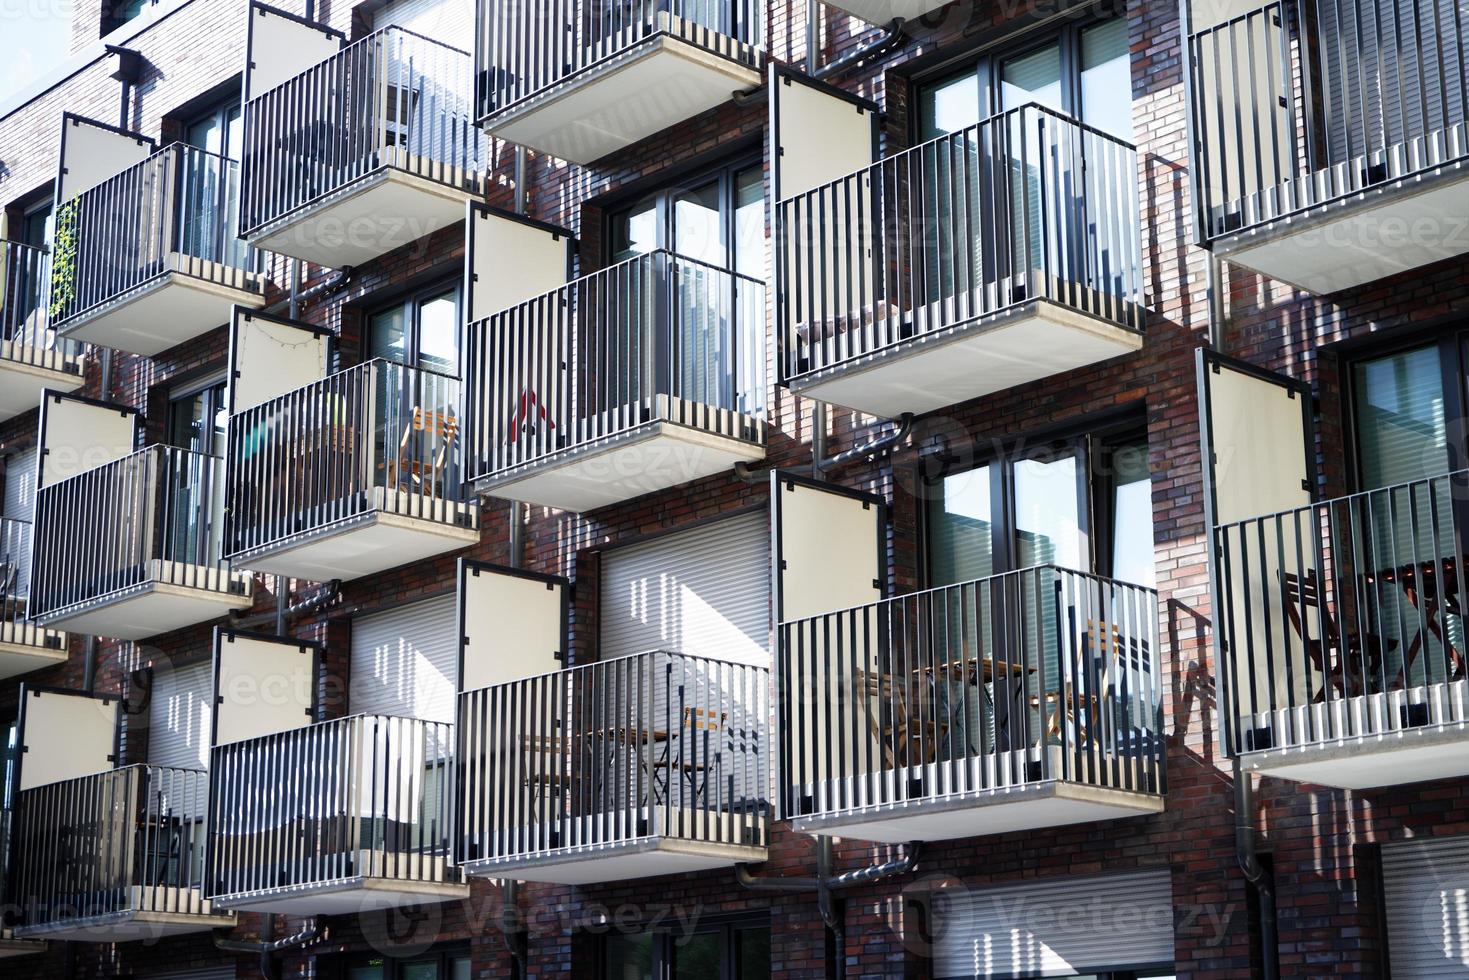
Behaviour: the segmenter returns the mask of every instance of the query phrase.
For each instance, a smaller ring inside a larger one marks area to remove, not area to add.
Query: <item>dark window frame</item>
[[[372,355],[373,343],[374,319],[397,308],[404,316],[404,360],[392,362],[417,370],[427,370],[433,373],[443,373],[431,368],[424,368],[420,361],[421,331],[420,314],[423,304],[451,292],[455,306],[456,354],[453,377],[461,378],[465,337],[462,316],[464,310],[463,283],[457,276],[437,279],[428,284],[367,307],[363,313],[360,359],[364,363],[377,357],[388,360],[384,355]]]
[[[716,180],[719,184],[721,232],[728,269],[733,269],[737,240],[735,213],[738,205],[736,176],[755,167],[762,169],[762,196],[764,183],[763,162],[757,150],[738,154],[729,162],[698,168],[611,203],[604,209],[602,223],[603,243],[601,259],[602,268],[614,264],[614,228],[621,217],[651,202],[655,205],[658,234],[655,248],[671,250],[679,254],[673,241],[674,220],[672,203],[678,194]]]
[[[741,932],[763,930],[771,934],[771,923],[767,916],[742,915],[699,924],[689,935],[696,936],[717,933],[721,936],[720,974],[707,980],[739,980],[742,970],[739,936]],[[604,931],[597,936],[596,975],[600,980],[606,980],[611,966],[607,941],[611,935],[641,936],[651,933],[653,938],[651,972],[654,980],[671,980],[675,975],[678,940],[683,934],[668,926],[629,932]]]
[[[383,969],[382,980],[400,980],[406,967],[432,961],[438,963],[438,980],[452,980],[452,966],[454,961],[461,959],[472,959],[470,946],[462,943],[445,944],[444,948],[411,956],[396,956],[373,952],[348,953],[338,960],[339,969],[337,975],[344,980],[350,976],[353,969],[381,965]]]
[[[205,418],[213,417],[218,412],[228,412],[228,378],[211,373],[207,378],[171,389],[167,395],[167,413],[164,436],[167,445],[212,455],[212,448],[200,446],[196,437],[192,445],[181,446],[174,440],[180,420],[180,411],[183,404],[203,394],[206,411]]]
[[[1008,439],[963,461],[940,453],[928,457],[932,472],[916,472],[913,486],[921,488],[917,503],[920,589],[936,587],[933,572],[932,519],[929,508],[932,498],[928,489],[947,478],[991,466],[991,505],[996,515],[992,528],[992,543],[1004,545],[992,549],[992,574],[999,574],[1019,568],[1016,540],[1014,469],[1017,463],[1047,454],[1074,452],[1081,463],[1077,476],[1077,491],[1083,498],[1078,510],[1088,572],[1108,578],[1113,570],[1110,542],[1111,494],[1110,474],[1099,462],[1108,449],[1140,442],[1150,446],[1147,419],[1135,410],[1116,416],[1079,421],[1053,431]]]

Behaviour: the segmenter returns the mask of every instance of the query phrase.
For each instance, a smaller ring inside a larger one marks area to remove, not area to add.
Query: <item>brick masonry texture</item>
[[[960,405],[921,422],[909,448],[835,471],[835,482],[881,494],[892,504],[887,553],[892,586],[899,592],[918,587],[918,502],[910,490],[922,447],[959,432],[974,449],[1096,415],[1132,410],[1146,419],[1152,472],[1169,786],[1165,812],[1157,816],[928,844],[919,873],[845,892],[845,957],[848,977],[928,977],[921,939],[921,897],[930,890],[1139,868],[1171,868],[1176,909],[1177,976],[1191,980],[1244,977],[1254,972],[1251,901],[1235,856],[1232,775],[1218,744],[1193,356],[1209,330],[1206,254],[1191,244],[1187,141],[1177,4],[1117,0],[1129,22],[1148,318],[1144,348],[1134,355]],[[1278,879],[1282,976],[1361,978],[1380,976],[1381,947],[1371,848],[1387,840],[1469,833],[1469,780],[1357,793],[1264,780],[1257,815]],[[1448,329],[1469,311],[1469,262],[1453,260],[1324,299],[1238,269],[1227,269],[1220,347],[1229,354],[1307,379],[1319,398],[1320,490],[1327,495],[1345,490],[1340,365],[1329,344],[1375,336]],[[669,906],[703,916],[769,910],[775,978],[798,980],[824,976],[824,932],[813,895],[743,891],[727,871],[575,888],[528,884],[519,899],[530,930],[529,963],[533,977],[590,976],[603,915],[643,917]],[[731,102],[586,168],[529,155],[526,194],[531,215],[575,230],[580,271],[595,270],[602,254],[603,198],[648,186],[697,162],[767,149],[766,109],[759,100],[743,109]],[[723,474],[580,516],[530,508],[525,537],[525,566],[573,578],[572,658],[582,663],[597,657],[598,553],[604,548],[767,502],[767,490]],[[178,109],[204,93],[238,84],[244,45],[243,0],[190,0],[131,41],[148,63],[126,123],[150,137],[169,136]],[[899,47],[832,80],[883,105],[883,153],[901,149],[908,135],[910,76],[966,51],[987,47],[1062,13],[1048,4],[961,2],[920,20]],[[498,929],[499,890],[477,881],[469,904],[427,908],[421,921],[334,920],[328,944],[282,958],[284,977],[335,977],[333,953],[383,948],[386,934],[469,945],[475,978],[511,977],[512,963]],[[119,90],[104,59],[0,120],[0,203],[11,208],[54,178],[61,110],[117,122]],[[344,287],[306,303],[302,318],[340,333],[342,364],[358,360],[364,310],[387,294],[462,272],[463,230],[453,227],[354,270]],[[321,688],[328,715],[344,714],[351,617],[450,590],[456,554],[347,583],[340,602],[292,623],[296,636],[328,641]],[[5,961],[0,973],[15,978],[149,976],[160,970],[233,963],[239,979],[259,975],[257,958],[220,953],[205,934],[147,944],[54,946],[46,955]],[[224,368],[226,334],[222,328],[151,360],[117,355],[111,398],[148,411],[150,439],[159,438],[169,388]],[[210,625],[135,644],[100,643],[97,687],[115,692],[138,667],[208,657]],[[768,465],[808,471],[811,457],[812,403],[772,388]],[[820,62],[828,63],[876,39],[879,31],[820,7]],[[797,64],[804,58],[804,3],[780,1],[770,12],[771,56]],[[811,840],[777,824],[766,873],[812,874],[815,858]],[[462,554],[495,562],[507,560],[509,507],[490,500],[479,545]],[[887,422],[835,410],[829,420],[832,452],[859,445],[884,432]],[[488,201],[506,207],[514,200],[514,153],[495,144]],[[83,676],[83,641],[74,637],[69,663],[26,680],[77,687]],[[35,443],[35,412],[0,425],[0,455]],[[855,867],[892,858],[892,848],[842,840],[837,866]],[[84,48],[105,16],[96,0],[81,0],[73,49]],[[123,759],[146,758],[147,727],[134,716],[124,732]],[[345,3],[323,3],[321,17],[347,32],[363,23]],[[14,716],[17,684],[0,682],[0,717]],[[273,609],[275,581],[258,581],[256,613]],[[260,935],[262,917],[242,914],[234,939]],[[271,299],[283,296],[284,264],[279,264]],[[308,269],[305,284],[327,281],[329,270]],[[95,359],[86,391],[102,395]],[[273,934],[294,932],[300,921],[281,918]],[[296,598],[314,586],[295,582]]]

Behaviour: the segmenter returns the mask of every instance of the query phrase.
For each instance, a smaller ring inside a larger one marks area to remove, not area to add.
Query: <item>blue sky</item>
[[[1,30],[7,35],[6,56],[0,64],[0,99],[7,99],[65,58],[69,44],[72,0],[22,0],[5,5],[0,17],[6,22]]]

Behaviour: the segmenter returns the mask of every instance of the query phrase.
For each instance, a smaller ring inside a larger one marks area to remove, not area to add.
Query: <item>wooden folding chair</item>
[[[398,446],[398,472],[418,486],[439,489],[443,473],[451,458],[451,453],[459,431],[459,420],[448,413],[414,406],[411,418],[403,433]],[[436,440],[439,450],[427,459],[428,453],[413,451],[415,441],[431,446]]]
[[[1332,610],[1322,603],[1320,585],[1314,569],[1303,575],[1281,571],[1287,618],[1300,641],[1312,665],[1325,679],[1321,689],[1312,696],[1313,703],[1325,702],[1329,683],[1340,696],[1358,696],[1365,693],[1372,677],[1381,675],[1385,654],[1398,646],[1395,639],[1384,642],[1374,634],[1343,633]],[[1323,636],[1314,637],[1309,634],[1312,621],[1320,625]]]

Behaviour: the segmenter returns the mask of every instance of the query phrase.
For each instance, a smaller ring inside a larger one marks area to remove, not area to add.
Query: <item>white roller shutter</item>
[[[1391,976],[1396,980],[1427,980],[1441,978],[1460,980],[1469,976],[1469,835],[1435,840],[1397,842],[1383,845],[1382,860]]]
[[[370,713],[440,722],[453,722],[457,677],[456,598],[453,594],[366,616],[353,620],[349,694],[350,711],[355,714]]]
[[[1170,871],[1162,869],[1123,874],[1080,878],[1063,877],[1018,885],[968,890],[950,888],[936,895],[934,913],[936,929],[935,976],[939,978],[1067,977],[1104,971],[1171,965],[1175,954]]]
[[[474,0],[391,0],[377,10],[372,15],[374,31],[390,26],[397,26],[428,37],[458,49],[468,51],[472,48],[474,35]]]
[[[605,553],[601,565],[600,627],[602,660],[656,649],[769,666],[770,599],[769,518],[762,509]]]
[[[211,718],[212,662],[205,660],[178,668],[156,667],[149,707],[148,761],[151,765],[194,770],[207,770]]]
[[[4,483],[4,496],[0,516],[28,524],[33,521],[36,477],[36,463],[38,451],[35,447],[14,453],[7,459]],[[13,534],[15,553],[6,557],[12,557],[17,565],[13,586],[15,596],[28,596],[30,557],[28,534],[30,529],[25,529],[26,539],[22,541]],[[13,541],[7,540],[6,544],[11,545]]]

